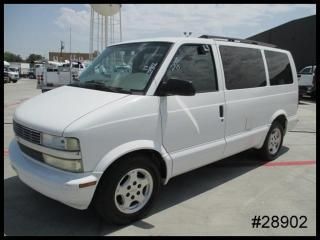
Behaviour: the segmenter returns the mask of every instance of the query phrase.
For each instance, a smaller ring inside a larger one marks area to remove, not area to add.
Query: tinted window
[[[196,92],[202,92],[217,91],[217,86],[215,69],[212,56],[211,49],[208,45],[184,45],[179,48],[168,69],[165,76],[165,80],[172,78],[183,80],[192,81],[195,88]]]
[[[267,63],[269,75],[270,83],[270,85],[277,85],[288,84],[293,83],[292,73],[289,61],[287,54],[271,51],[265,51],[265,55]]]
[[[226,86],[226,88],[230,90],[235,89],[252,88],[257,87],[266,86],[266,78],[264,65],[261,50],[257,49],[230,46],[220,46],[220,50],[224,71]]]

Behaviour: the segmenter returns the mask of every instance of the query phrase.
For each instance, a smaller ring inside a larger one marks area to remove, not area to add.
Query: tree
[[[8,52],[4,52],[4,60],[8,62],[23,62],[23,60],[20,55],[17,55],[13,53],[6,51]]]
[[[30,63],[34,63],[36,61],[45,59],[44,58],[44,57],[38,54],[31,54],[27,57],[26,62]]]
[[[96,49],[93,53],[93,57],[98,57],[96,56],[100,55],[100,52],[97,50]]]

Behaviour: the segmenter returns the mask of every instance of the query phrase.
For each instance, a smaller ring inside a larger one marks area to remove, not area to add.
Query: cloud
[[[141,38],[160,37],[175,36],[173,37],[183,36],[183,31],[192,32],[192,36],[198,36],[204,34],[210,34],[240,37],[247,37],[270,28],[291,20],[313,14],[315,14],[316,10],[315,4],[211,4],[122,4],[122,11],[123,40],[131,40]],[[67,7],[62,7],[55,22],[61,29],[67,30],[71,25],[73,37],[81,38],[83,42],[89,42],[90,4],[84,4],[84,10],[77,11]]]
[[[239,29],[239,27],[254,27],[271,20],[276,17],[290,13],[299,8],[306,8],[315,11],[315,5],[296,5],[274,4],[222,4],[224,5],[216,4],[181,4],[167,5],[126,5],[123,9],[123,23],[124,35],[128,38],[150,36],[150,37],[157,36],[164,33],[164,36],[182,36],[183,31],[191,31],[197,36],[200,34],[214,34],[219,35],[224,34],[228,34],[229,30]],[[237,35],[241,35],[240,30]]]
[[[87,34],[89,33],[90,15],[89,9],[78,11],[66,7],[62,7],[61,9],[60,7],[60,14],[58,18],[57,18],[55,22],[58,26],[64,30],[70,29],[70,27],[72,28],[72,32],[73,32],[79,35]],[[87,8],[89,7],[90,9],[90,6],[86,6]]]

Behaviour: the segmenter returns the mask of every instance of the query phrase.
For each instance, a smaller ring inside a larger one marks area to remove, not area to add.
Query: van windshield
[[[167,53],[172,44],[167,42],[141,42],[137,43],[122,44],[108,47],[82,72],[77,83],[71,85],[75,86],[100,90],[133,94],[145,94],[145,93],[155,74],[159,68]]]
[[[14,72],[18,72],[18,69],[14,68],[9,68],[9,71]]]

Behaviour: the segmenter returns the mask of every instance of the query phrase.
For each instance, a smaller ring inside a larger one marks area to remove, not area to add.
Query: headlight
[[[80,147],[79,140],[75,138],[62,137],[50,135],[48,134],[42,134],[42,144],[45,146],[57,149],[71,151],[79,151],[80,149]]]
[[[72,160],[68,159],[64,159],[51,156],[52,155],[43,154],[43,158],[45,163],[54,167],[65,170],[73,172],[81,172],[83,171],[81,159],[76,159]]]

